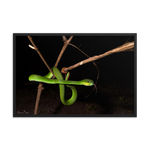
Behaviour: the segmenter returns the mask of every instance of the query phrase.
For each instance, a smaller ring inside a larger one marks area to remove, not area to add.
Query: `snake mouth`
[[[96,84],[93,84],[95,88],[96,92],[97,95],[97,89]]]

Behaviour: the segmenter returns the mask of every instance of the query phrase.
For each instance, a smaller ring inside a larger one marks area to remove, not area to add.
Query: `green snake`
[[[94,85],[94,84],[93,80],[87,79],[86,79],[79,81],[74,81],[68,80],[69,75],[69,71],[67,74],[65,80],[64,80],[63,76],[57,67],[54,66],[52,69],[53,72],[56,77],[56,79],[51,79],[53,75],[50,71],[46,76],[35,75],[35,74],[29,76],[29,81],[34,81],[46,83],[51,84],[59,84],[60,96],[61,102],[65,105],[71,105],[76,101],[77,97],[77,91],[75,87],[73,86],[69,86],[72,85],[79,85],[90,86]],[[67,87],[69,87],[72,91],[72,95],[70,99],[66,100],[65,95],[65,83]]]

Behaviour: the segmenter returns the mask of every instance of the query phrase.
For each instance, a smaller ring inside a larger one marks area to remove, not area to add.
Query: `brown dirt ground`
[[[134,114],[134,96],[133,88],[126,87],[122,88],[118,85],[113,84],[104,86],[105,85],[98,86],[98,88],[97,95],[94,91],[89,97],[85,98],[83,98],[87,95],[92,91],[92,88],[80,86],[76,86],[79,95],[76,101],[73,105],[67,106],[63,105],[60,100],[59,93],[59,89],[58,85],[49,85],[43,84],[44,88],[45,88],[42,92],[40,101],[38,109],[38,114]],[[37,91],[38,83],[34,83],[34,84],[25,85],[17,87],[16,94],[16,114],[32,114],[34,113],[35,103]],[[71,90],[67,88],[66,89],[66,97],[69,98],[71,94]]]

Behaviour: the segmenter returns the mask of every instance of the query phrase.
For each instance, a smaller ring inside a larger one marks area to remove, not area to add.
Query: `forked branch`
[[[48,69],[53,75],[53,78],[55,78],[55,75],[54,74],[47,63],[42,55],[35,44],[32,39],[32,37],[28,36],[27,36],[32,44],[33,45],[29,45],[29,47],[37,51],[37,52],[41,58],[43,62],[44,62]],[[62,56],[70,41],[72,40],[73,36],[71,36],[67,41],[67,39],[64,35],[63,37],[64,45],[59,55],[55,64],[55,66],[57,66]],[[44,89],[43,84],[39,83],[37,95],[36,100],[34,114],[37,114],[37,112],[39,104],[41,94],[43,89]]]

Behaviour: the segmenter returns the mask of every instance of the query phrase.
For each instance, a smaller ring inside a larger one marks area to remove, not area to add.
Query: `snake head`
[[[88,79],[84,79],[83,81],[82,79],[82,84],[85,86],[90,86],[94,85],[94,84],[93,80]]]

